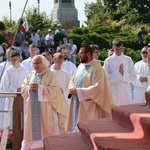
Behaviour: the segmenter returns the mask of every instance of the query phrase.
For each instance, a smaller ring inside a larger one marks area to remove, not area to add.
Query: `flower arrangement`
[[[9,133],[7,141],[6,149],[12,149],[12,145],[13,135],[12,133]],[[0,142],[2,138],[2,133],[0,133]]]

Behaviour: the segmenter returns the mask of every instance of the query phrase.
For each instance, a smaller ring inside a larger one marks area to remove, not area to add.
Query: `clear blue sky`
[[[9,3],[11,1],[11,4],[12,20],[18,20],[21,16],[22,10],[24,7],[26,0],[1,0],[2,1],[0,7],[0,20],[1,20],[3,16],[8,16],[6,17],[10,18],[10,14]],[[81,24],[82,24],[82,22],[86,20],[85,14],[84,11],[84,5],[85,7],[84,3],[90,2],[88,3],[95,2],[97,1],[95,0],[75,0],[75,6],[78,11],[78,18]],[[45,12],[49,15],[51,12],[53,8],[54,4],[54,0],[40,0],[40,11],[47,11]],[[37,0],[28,0],[28,3],[26,9],[31,8],[33,6],[37,6],[38,4],[37,5]]]

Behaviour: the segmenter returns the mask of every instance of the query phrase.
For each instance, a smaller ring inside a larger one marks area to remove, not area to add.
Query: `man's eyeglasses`
[[[148,52],[143,51],[142,54],[148,54]]]

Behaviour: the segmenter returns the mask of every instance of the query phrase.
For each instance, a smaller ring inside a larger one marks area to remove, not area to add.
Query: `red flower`
[[[2,138],[2,135],[0,135],[0,142]]]
[[[9,139],[13,139],[13,134],[11,133],[9,133],[8,137]]]

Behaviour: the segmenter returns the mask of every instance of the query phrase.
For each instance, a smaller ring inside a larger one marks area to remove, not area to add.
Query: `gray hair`
[[[33,61],[36,59],[41,58],[42,62],[43,68],[45,68],[49,67],[49,62],[48,61],[44,56],[40,55],[37,55],[33,57],[31,65],[32,65],[33,68]]]

